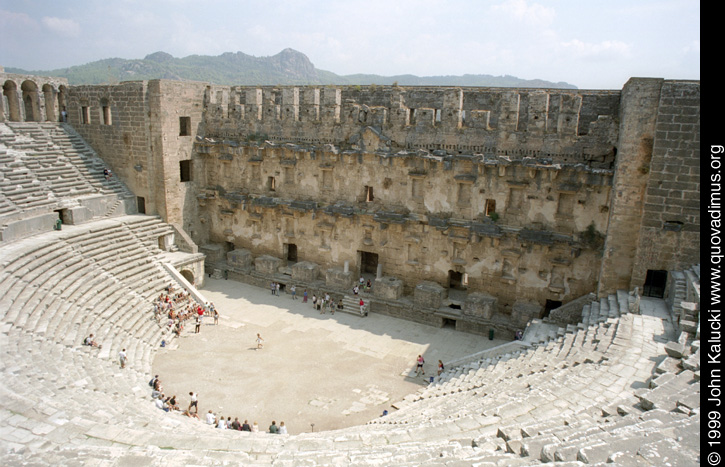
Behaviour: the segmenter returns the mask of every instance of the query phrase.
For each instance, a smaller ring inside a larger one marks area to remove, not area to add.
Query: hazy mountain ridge
[[[161,51],[150,54],[143,59],[132,60],[117,58],[104,59],[83,65],[53,70],[25,70],[9,67],[4,68],[7,73],[30,74],[34,75],[66,77],[71,85],[94,84],[114,84],[121,81],[163,79],[210,82],[221,85],[328,85],[367,85],[371,84],[386,85],[398,84],[402,85],[519,87],[578,89],[574,86],[564,82],[555,83],[537,79],[531,80],[522,79],[512,76],[495,76],[482,74],[455,76],[434,76],[420,77],[413,75],[384,76],[371,74],[340,75],[316,68],[306,55],[288,47],[272,57],[257,57],[238,52],[229,52],[216,56],[194,55],[178,58]]]

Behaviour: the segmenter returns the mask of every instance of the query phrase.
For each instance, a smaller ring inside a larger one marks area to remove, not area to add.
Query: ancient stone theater
[[[0,258],[2,363],[0,444],[10,464],[97,465],[483,465],[691,465],[699,463],[700,82],[633,77],[619,90],[382,86],[227,86],[166,80],[128,81],[113,85],[69,85],[65,79],[0,73]],[[203,305],[203,284],[209,276],[266,288],[274,281],[286,295],[293,286],[356,305],[352,289],[362,283],[368,312],[488,338],[508,339],[511,343],[454,363],[418,392],[390,408],[391,414],[354,428],[292,435],[223,432],[133,401],[149,397],[147,383],[159,342],[174,339],[171,329],[154,321],[154,301],[170,283]],[[104,332],[100,351],[79,344],[92,329]],[[116,357],[123,348],[137,365],[121,374]]]

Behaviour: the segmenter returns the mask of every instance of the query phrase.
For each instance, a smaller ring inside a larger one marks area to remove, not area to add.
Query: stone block
[[[437,309],[441,306],[443,301],[448,295],[448,290],[437,283],[428,281],[424,281],[417,285],[414,291],[414,303],[419,306]]]
[[[376,298],[391,300],[396,300],[402,297],[403,293],[403,281],[395,277],[388,276],[376,279],[374,283],[373,291]]]
[[[319,273],[319,265],[312,262],[305,261],[296,263],[292,267],[292,278],[294,281],[307,282],[313,282],[318,279]]]
[[[687,320],[681,320],[680,325],[682,330],[689,333],[694,334],[698,331],[698,328],[697,323]]]
[[[256,272],[268,275],[273,275],[276,273],[282,262],[282,259],[267,255],[262,255],[264,256],[257,257],[254,262]]]
[[[685,346],[677,342],[668,342],[665,346],[665,350],[667,354],[671,357],[676,358],[683,358],[685,351]]]
[[[489,320],[495,311],[496,311],[497,299],[490,295],[482,293],[469,293],[462,308],[463,314],[469,317]]]
[[[253,258],[251,251],[244,249],[236,249],[227,253],[227,265],[232,269],[245,270],[249,270],[252,268]]]
[[[199,251],[205,255],[206,255],[206,264],[213,264],[225,260],[225,249],[222,245],[218,244],[206,244],[199,247]]]
[[[511,316],[514,323],[520,326],[525,326],[531,319],[543,317],[543,309],[540,304],[516,301],[513,306]]]
[[[326,271],[326,278],[325,276],[326,285],[333,288],[351,289],[353,286],[355,277],[351,271],[344,272],[344,269],[336,268],[331,268]]]

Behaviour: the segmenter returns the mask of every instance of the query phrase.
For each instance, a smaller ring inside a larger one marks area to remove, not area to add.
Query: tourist
[[[423,355],[418,355],[417,362],[416,372],[416,376],[418,376],[421,371],[423,376],[425,373],[423,366],[425,362],[423,357],[421,356]]]
[[[218,325],[219,318],[219,314],[217,310],[214,310],[213,312],[214,320],[214,324],[217,325]]]
[[[220,415],[217,424],[217,428],[220,429],[227,429],[227,424],[225,419],[221,416]]]
[[[278,283],[276,283],[275,287],[276,295],[279,296],[280,296],[280,284]]]
[[[372,286],[371,280],[368,280],[366,286],[366,290],[371,290]]]
[[[124,347],[119,353],[119,358],[120,366],[122,369],[125,368],[126,363],[127,359],[126,350]]]
[[[67,123],[68,119],[68,113],[65,106],[61,112],[62,120],[63,123]]]
[[[164,403],[161,397],[154,399],[154,405],[159,409],[164,410]]]
[[[292,296],[292,300],[296,300],[296,288],[293,284],[290,289],[291,295]]]
[[[202,321],[202,318],[199,314],[196,319],[195,328],[195,333],[199,333]]]
[[[264,340],[263,339],[259,333],[257,333],[257,340],[256,338],[257,344],[257,348],[258,350],[263,348],[263,344]]]
[[[308,293],[306,289],[305,290],[303,294],[303,303],[307,303],[308,295]]]
[[[153,388],[155,388],[157,387],[157,383],[159,380],[159,375],[155,375],[149,382],[149,386]]]
[[[359,302],[360,310],[360,314],[364,316],[365,314],[365,305],[363,299],[361,298]]]
[[[84,345],[90,346],[92,347],[96,347],[99,349],[101,348],[101,344],[100,346],[94,339],[94,334],[90,334],[84,341]]]
[[[284,422],[282,421],[281,420],[278,432],[278,434],[288,434],[287,427],[286,427]]]
[[[353,287],[353,293],[354,295],[358,295],[359,289],[357,285]]]
[[[315,294],[313,294],[312,297],[312,303],[313,309],[316,309],[317,298]]]
[[[168,403],[171,410],[179,411],[179,408],[176,401],[176,397],[174,394],[170,399],[169,397]]]
[[[199,418],[198,414],[194,413],[192,413],[188,410],[184,410],[183,415],[188,417],[193,418],[199,419]]]
[[[438,369],[437,373],[439,377],[444,370],[444,366],[441,360],[439,360],[438,363]]]
[[[238,417],[235,417],[234,421],[231,424],[231,429],[238,431],[241,431],[242,427],[242,426],[239,422]]]
[[[190,396],[190,400],[189,411],[190,413],[193,407],[195,410],[195,414],[198,414],[198,396],[196,393],[190,392],[189,394]]]
[[[274,295],[275,295],[276,290],[276,286],[275,282],[271,282],[270,286],[271,290],[271,294]]]
[[[251,428],[248,422],[249,421],[245,419],[243,425],[242,423],[241,431],[251,432]]]
[[[343,304],[343,300],[344,299],[340,298],[337,305],[338,310],[343,310],[344,305]]]
[[[361,275],[359,279],[359,287],[362,289],[364,285],[364,277]]]
[[[279,431],[275,421],[272,421],[272,422],[269,428],[269,433],[274,434],[278,434],[278,430]]]
[[[216,422],[216,418],[213,413],[211,409],[210,409],[208,413],[206,415],[206,423],[210,425],[214,425]]]
[[[257,422],[255,420],[251,428],[251,432],[255,433],[259,432],[259,427]]]

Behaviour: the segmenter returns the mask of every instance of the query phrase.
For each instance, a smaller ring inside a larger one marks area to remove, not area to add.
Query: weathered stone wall
[[[652,155],[644,201],[642,220],[630,287],[643,287],[648,269],[671,271],[684,270],[700,262],[700,83],[672,81],[664,83],[660,96]]]
[[[344,283],[350,278],[337,278],[347,261],[354,279],[364,266],[364,258],[375,254],[384,275],[400,281],[403,295],[410,296],[422,281],[456,287],[496,297],[499,311],[510,314],[515,302],[543,305],[548,300],[566,302],[598,289],[602,293],[640,284],[647,269],[688,261],[700,243],[691,239],[699,225],[693,197],[700,179],[694,162],[699,159],[699,83],[682,83],[653,79],[631,79],[621,91],[353,86],[341,87],[235,87],[165,81],[132,82],[114,86],[72,87],[69,109],[70,120],[146,204],[147,210],[181,226],[197,244],[216,245],[220,258],[234,249],[247,249],[253,257],[279,258],[272,272],[286,264],[288,255],[319,266],[319,278]],[[110,105],[110,126],[102,122],[102,101]],[[91,107],[90,123],[83,124],[83,107]]]
[[[405,149],[441,150],[456,154],[486,153],[500,155],[545,157],[564,162],[581,162],[610,167],[614,158],[613,150],[616,140],[617,126],[615,120],[619,110],[619,91],[587,91],[520,89],[355,86],[329,87],[215,87],[207,93],[206,135],[218,138],[268,140],[276,142],[316,145],[344,144],[363,149],[368,153]],[[364,135],[369,127],[376,135]]]
[[[603,296],[619,289],[629,290],[643,286],[647,270],[677,270],[699,262],[699,126],[700,82],[684,82],[637,78],[629,80],[622,92],[622,112],[610,218],[600,276],[599,295]]]
[[[204,235],[198,235],[202,226],[197,222],[196,201],[196,190],[193,183],[198,176],[198,168],[192,159],[192,146],[202,124],[203,103],[200,98],[208,86],[204,83],[186,83],[164,80],[153,80],[148,83],[149,119],[151,152],[153,156],[154,169],[151,174],[154,191],[153,197],[157,203],[159,213],[167,222],[180,224],[195,239],[205,240]],[[188,166],[182,169],[182,161]]]
[[[151,174],[154,168],[154,159],[151,152],[149,109],[147,98],[148,83],[141,81],[131,81],[116,85],[98,86],[74,86],[69,89],[67,101],[68,121],[83,138],[92,146],[108,165],[114,174],[122,179],[135,195],[145,199],[146,214],[159,214],[157,203],[153,192],[155,188]],[[108,107],[108,114],[104,120],[103,107]],[[84,123],[83,116],[84,108],[87,118]]]

